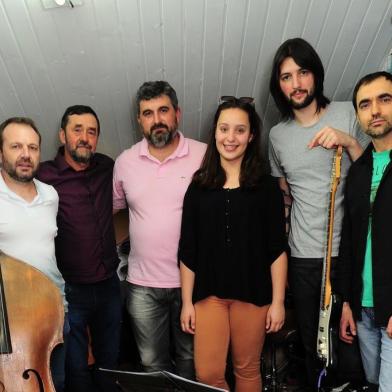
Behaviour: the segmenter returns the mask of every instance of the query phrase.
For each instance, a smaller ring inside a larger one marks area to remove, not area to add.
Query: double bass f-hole
[[[44,388],[42,379],[39,374],[35,369],[28,369],[24,371],[22,376],[23,376],[24,379],[27,380],[30,378],[30,373],[33,373],[34,375],[37,379],[39,388],[39,392],[44,392]]]
[[[64,312],[61,295],[57,287],[43,273],[27,264],[0,253],[0,392],[55,392],[50,372],[50,356],[53,349],[56,345],[62,342],[62,334],[64,319]]]

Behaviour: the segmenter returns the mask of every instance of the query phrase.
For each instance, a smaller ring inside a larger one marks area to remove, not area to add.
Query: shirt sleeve
[[[121,170],[119,161],[117,159],[114,166],[113,175],[113,209],[117,210],[119,209],[123,209],[127,208],[127,205],[125,193],[123,187],[123,183],[120,174]]]
[[[285,177],[285,176],[281,167],[272,142],[271,137],[269,139],[269,158],[272,176],[277,177]]]
[[[178,260],[184,264],[195,273],[197,256],[197,218],[198,214],[197,209],[197,192],[196,187],[191,184],[188,188],[184,198],[182,218],[178,255]]]
[[[287,245],[285,225],[285,219],[283,195],[276,178],[271,178],[269,186],[268,204],[267,208],[268,220],[268,231],[269,235],[268,242],[268,252],[270,265],[271,264],[287,249]]]

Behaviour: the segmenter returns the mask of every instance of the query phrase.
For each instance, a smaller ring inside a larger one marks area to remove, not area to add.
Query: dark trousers
[[[55,387],[55,392],[63,392],[65,387],[65,356],[68,338],[70,330],[68,319],[68,313],[66,312],[64,316],[63,337],[63,343],[56,346],[53,350],[51,356],[50,363],[50,367],[53,383]]]
[[[319,376],[322,366],[317,356],[316,350],[321,288],[323,259],[314,258],[297,258],[291,257],[289,264],[289,284],[292,292],[299,330],[300,335],[304,346],[305,354],[305,362],[309,387],[310,386],[316,391]],[[333,372],[330,371],[329,384],[339,384],[345,381],[362,380],[363,376],[362,366],[357,341],[352,346],[339,341],[338,344],[338,368]],[[332,287],[334,284],[337,260],[333,258],[331,268],[331,275]]]
[[[66,352],[66,391],[71,392],[95,392],[102,391],[109,392],[117,390],[113,382],[96,369],[101,368],[115,368],[117,364],[119,348],[121,321],[121,298],[119,278],[115,275],[107,280],[91,284],[74,284],[66,283],[65,290],[69,308],[68,312],[70,328],[70,332]],[[88,339],[87,326],[90,330],[92,351],[95,359],[94,371],[90,370],[87,363],[88,355]]]

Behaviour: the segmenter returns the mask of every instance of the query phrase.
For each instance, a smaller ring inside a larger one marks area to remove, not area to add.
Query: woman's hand
[[[194,305],[191,303],[186,303],[188,304],[183,304],[182,307],[180,319],[182,331],[190,334],[194,334],[195,332],[195,312]]]
[[[270,306],[267,313],[266,322],[266,329],[267,333],[277,332],[277,331],[281,329],[284,323],[285,319],[285,310],[283,302],[281,303],[275,303],[273,302]]]
[[[287,281],[287,257],[286,252],[282,252],[278,258],[272,263],[271,268],[272,286],[273,290],[272,297],[272,302],[268,310],[266,320],[266,332],[269,333],[276,332],[281,329],[284,323],[285,319],[285,310],[284,306],[285,290],[286,285]]]

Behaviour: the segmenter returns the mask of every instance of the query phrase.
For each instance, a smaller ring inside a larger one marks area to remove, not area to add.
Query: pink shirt
[[[113,190],[113,209],[129,208],[129,227],[131,250],[128,260],[128,272],[127,281],[136,284],[149,287],[168,288],[180,287],[180,279],[177,261],[177,255],[182,213],[183,198],[194,172],[199,168],[206,149],[206,144],[185,137],[180,133],[179,145],[174,153],[161,163],[149,153],[148,144],[145,139],[126,150],[117,159],[114,167]]]

